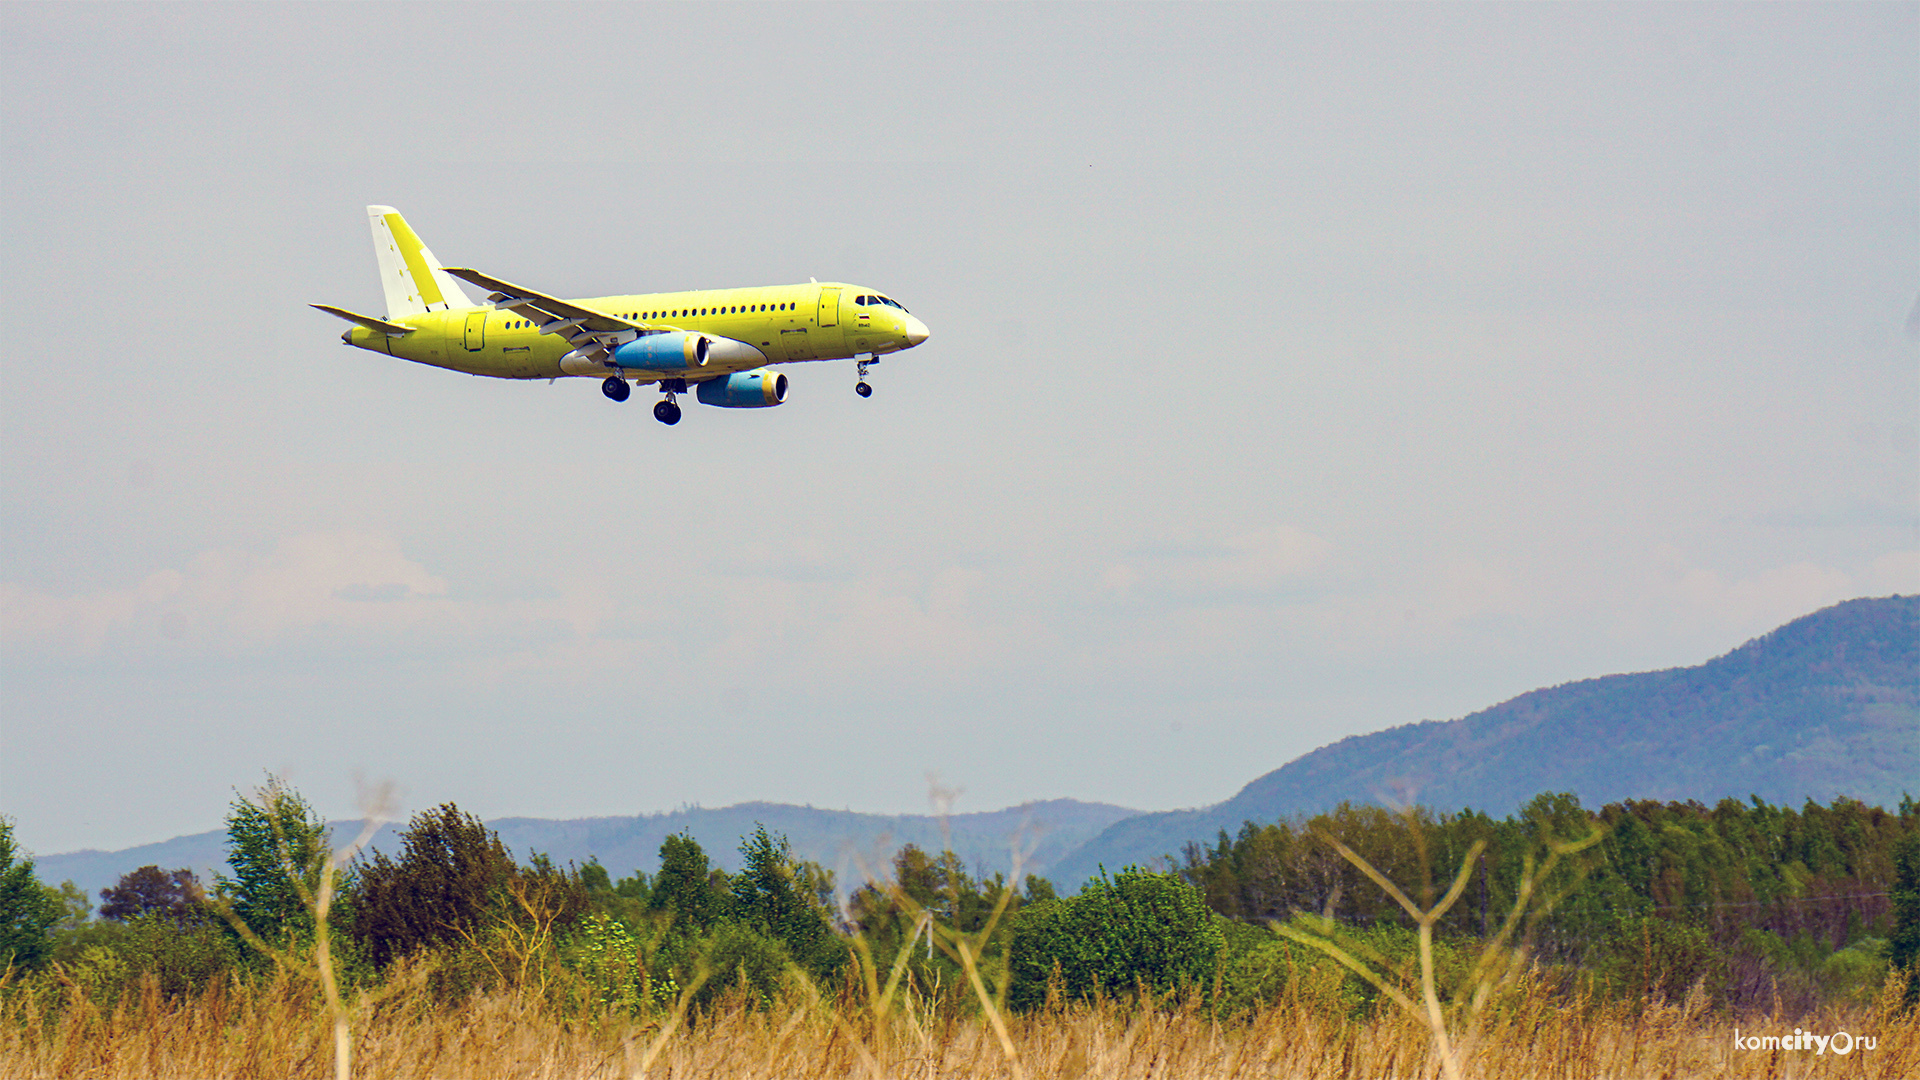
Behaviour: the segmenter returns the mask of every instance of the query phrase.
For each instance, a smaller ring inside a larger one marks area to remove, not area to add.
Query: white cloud
[[[1243,595],[1264,592],[1298,580],[1326,566],[1335,549],[1333,543],[1296,526],[1280,525],[1233,534],[1175,550],[1138,552],[1106,564],[1099,573],[1101,591],[1125,595],[1137,590],[1179,596],[1217,597],[1222,594]]]
[[[331,631],[365,635],[406,631],[449,614],[448,583],[401,553],[392,539],[352,533],[306,533],[282,539],[266,554],[235,549],[211,549],[194,558],[185,569],[165,568],[150,573],[132,586],[76,595],[54,595],[13,582],[0,584],[0,646],[10,650],[101,651],[115,636],[145,634],[224,649],[247,649],[314,632]]]
[[[972,598],[988,579],[978,570],[950,566],[922,576],[894,573],[825,581],[701,574],[648,585],[660,592],[626,595],[585,580],[562,586],[557,598],[502,602],[451,598],[449,582],[404,554],[392,539],[351,533],[307,533],[283,539],[265,554],[225,548],[201,553],[183,569],[163,568],[124,588],[63,597],[12,583],[0,584],[0,649],[89,653],[169,648],[245,651],[336,635],[356,642],[460,640],[465,655],[455,668],[461,681],[491,686],[520,674],[565,674],[570,678],[596,666],[626,672],[637,663],[659,670],[740,662],[744,658],[792,673],[807,666],[841,674],[877,663],[949,671],[970,668],[1003,654],[1009,643],[982,628]],[[696,633],[683,613],[704,608],[710,613]]]

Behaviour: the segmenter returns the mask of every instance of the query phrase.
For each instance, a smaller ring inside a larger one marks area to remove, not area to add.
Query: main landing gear
[[[878,363],[877,357],[866,360],[856,360],[856,366],[857,376],[859,380],[856,384],[855,391],[861,398],[869,398],[872,393],[872,388],[866,381],[869,365]]]
[[[665,393],[665,398],[656,404],[653,411],[655,417],[659,422],[671,426],[677,424],[681,418],[682,412],[681,408],[677,403],[677,394],[688,392],[688,387],[685,379],[662,379],[659,383],[659,389]]]
[[[678,423],[683,413],[676,399],[678,393],[687,390],[682,380],[662,381],[661,387],[666,393],[665,398],[656,404],[653,410],[654,417],[662,423],[670,426]],[[631,394],[631,386],[626,380],[616,375],[607,377],[602,384],[603,395],[614,401],[621,402],[628,400]]]

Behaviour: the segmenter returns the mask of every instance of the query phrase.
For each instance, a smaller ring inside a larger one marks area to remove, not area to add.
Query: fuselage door
[[[480,309],[467,313],[465,321],[465,347],[467,351],[481,351],[484,343],[484,329],[487,313],[486,309]]]
[[[784,355],[789,360],[814,359],[814,353],[809,341],[807,329],[781,330],[781,344]]]
[[[818,313],[818,327],[825,328],[837,326],[840,290],[836,288],[821,288]]]

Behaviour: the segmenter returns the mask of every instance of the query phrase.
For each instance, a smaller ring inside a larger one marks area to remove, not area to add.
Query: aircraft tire
[[[662,400],[654,408],[655,418],[662,423],[671,426],[678,423],[681,418],[682,410],[676,403]]]
[[[614,376],[610,376],[602,383],[602,389],[605,396],[612,400],[619,402],[627,400],[630,395],[631,389],[628,383],[624,380]]]
[[[856,384],[856,393],[863,398],[871,397],[872,389],[868,383],[861,381]]]

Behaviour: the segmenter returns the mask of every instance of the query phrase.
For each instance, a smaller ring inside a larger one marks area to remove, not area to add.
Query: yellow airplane
[[[466,268],[442,266],[393,207],[367,207],[388,309],[384,320],[319,303],[311,306],[356,324],[341,335],[344,344],[474,375],[519,379],[598,377],[607,398],[625,402],[633,385],[657,384],[666,396],[654,408],[655,418],[671,426],[682,417],[676,396],[691,390],[701,403],[730,408],[770,407],[785,400],[789,379],[768,366],[810,360],[856,359],[856,393],[869,397],[868,368],[882,356],[921,344],[930,336],[927,326],[896,301],[869,287],[837,282],[562,300]],[[487,290],[487,304],[474,305],[455,279]]]

